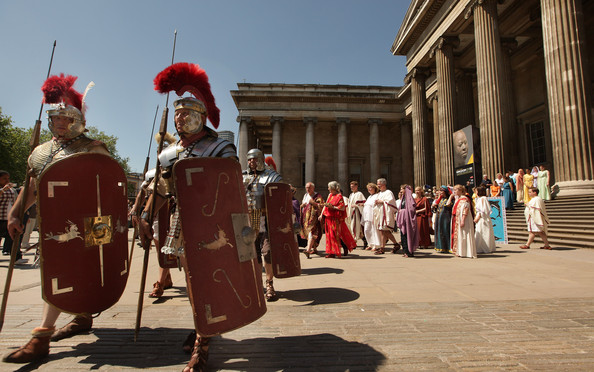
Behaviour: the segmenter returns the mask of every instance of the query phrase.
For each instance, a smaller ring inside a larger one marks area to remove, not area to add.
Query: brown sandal
[[[164,293],[164,289],[160,282],[158,281],[156,282],[155,282],[153,286],[153,290],[148,296],[151,298],[158,298],[162,297],[163,293]]]
[[[208,360],[209,354],[209,347],[210,337],[198,337],[195,342],[191,358],[187,365],[182,372],[202,372],[206,371],[206,365]]]
[[[3,362],[8,363],[29,363],[43,359],[49,354],[50,344],[50,338],[55,329],[54,327],[48,328],[43,328],[36,328],[31,332],[33,336],[28,343],[17,350],[3,357]]]
[[[376,255],[380,255],[385,253],[383,248],[380,248],[373,253]]]
[[[526,245],[523,245],[519,247],[522,249],[530,249],[530,247]]]

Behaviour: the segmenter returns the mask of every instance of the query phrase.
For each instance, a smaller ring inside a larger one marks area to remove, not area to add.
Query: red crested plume
[[[73,86],[78,77],[70,75],[65,76],[62,72],[59,76],[55,75],[50,76],[44,83],[41,89],[44,94],[43,102],[49,104],[57,104],[62,102],[66,105],[71,105],[82,111],[83,94],[76,91]]]
[[[207,116],[215,128],[218,128],[220,117],[220,111],[217,107],[211,89],[206,72],[197,64],[185,63],[176,63],[166,68],[157,75],[154,80],[155,90],[164,94],[170,91],[175,91],[177,95],[182,96],[185,92],[189,92],[205,104],[207,111]]]
[[[275,172],[276,170],[277,172],[277,167],[272,156],[267,156],[265,159],[265,164],[268,166],[273,168]]]

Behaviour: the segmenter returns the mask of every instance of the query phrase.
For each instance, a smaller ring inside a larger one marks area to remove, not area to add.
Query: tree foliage
[[[3,115],[0,107],[0,169],[8,171],[11,175],[11,181],[20,185],[24,182],[28,156],[30,152],[29,144],[33,129],[25,129],[13,126],[11,117]],[[104,142],[111,155],[122,167],[126,174],[130,173],[129,158],[123,157],[118,153],[117,146],[118,137],[107,134],[92,126],[88,126],[86,135],[91,138]],[[51,132],[47,129],[42,129],[40,137],[40,143],[48,141],[52,138]]]

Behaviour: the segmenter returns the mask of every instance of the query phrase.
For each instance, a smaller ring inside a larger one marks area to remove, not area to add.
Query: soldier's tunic
[[[258,261],[262,264],[262,254],[266,263],[271,263],[270,246],[267,229],[264,200],[264,191],[267,184],[275,182],[282,182],[282,177],[275,171],[271,169],[266,169],[259,171],[243,170],[243,181],[246,188],[246,193],[251,224],[253,229],[259,232],[255,243],[257,252]]]

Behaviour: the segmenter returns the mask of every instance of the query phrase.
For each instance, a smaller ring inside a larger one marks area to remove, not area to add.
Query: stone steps
[[[572,197],[564,197],[545,202],[548,215],[551,223],[548,228],[548,237],[550,244],[557,247],[580,248],[594,248],[594,198],[590,196],[574,196]],[[516,202],[514,210],[507,210],[506,215],[509,241],[515,243],[524,243],[527,239],[528,235],[524,215],[524,206]],[[541,245],[541,240],[537,236],[535,246]]]

